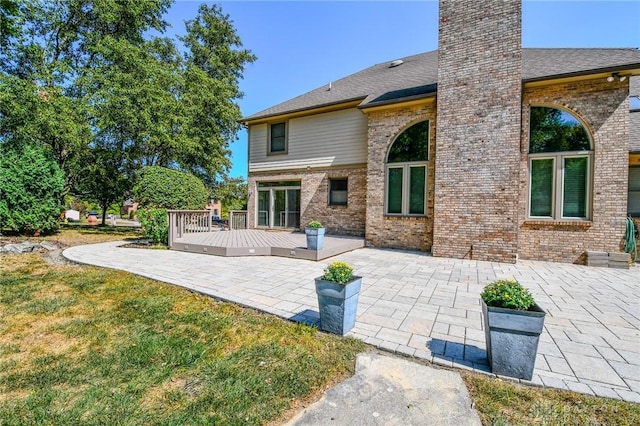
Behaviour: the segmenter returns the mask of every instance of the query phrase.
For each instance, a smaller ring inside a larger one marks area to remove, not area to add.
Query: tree
[[[49,152],[38,143],[23,145],[19,151],[12,147],[0,145],[0,211],[0,231],[4,228],[9,228],[17,232],[32,234],[40,231],[48,232],[56,228],[60,212],[60,201],[64,183],[63,174]]]
[[[213,198],[220,200],[222,207],[221,217],[227,218],[229,210],[245,210],[247,207],[248,194],[247,185],[243,177],[237,177],[235,178],[228,178],[216,184],[213,190]]]
[[[92,154],[92,159],[80,189],[88,198],[98,203],[102,212],[102,224],[106,224],[106,216],[108,208],[116,201],[123,201],[124,195],[131,190],[131,178],[132,172],[126,168],[128,163],[126,159],[127,154],[126,150],[111,146],[103,146],[99,145],[93,147]]]
[[[149,34],[164,33],[167,25],[162,17],[171,4],[170,0],[127,1],[123,0],[60,0],[45,2],[34,0],[0,0],[2,6],[19,4],[19,8],[2,9],[3,14],[22,24],[10,39],[9,47],[0,52],[0,143],[21,143],[17,135],[28,135],[30,140],[48,146],[66,177],[65,193],[91,189],[92,197],[104,205],[105,200],[123,197],[123,192],[106,197],[106,192],[126,190],[124,182],[135,177],[135,170],[151,165],[191,172],[210,184],[225,177],[229,169],[229,143],[235,139],[241,116],[237,101],[242,96],[238,83],[246,64],[256,60],[242,45],[228,16],[217,6],[201,6],[195,19],[187,23],[187,34],[183,39],[185,54],[180,53],[174,40]],[[90,180],[80,185],[80,179]]]
[[[20,11],[17,1],[13,0],[0,0],[0,47],[6,46],[10,38],[18,35],[20,31],[19,24]]]
[[[59,87],[46,88],[38,86],[33,82],[15,77],[0,74],[0,142],[6,146],[10,145],[17,149],[22,146],[38,143],[49,149],[65,177],[65,184],[61,196],[66,195],[76,186],[85,173],[88,162],[89,144],[92,137],[92,132],[82,102],[64,95]]]
[[[147,166],[140,171],[138,181],[134,188],[133,192],[135,200],[139,202],[142,207],[146,208],[150,207],[154,208],[177,209],[204,209],[208,199],[208,192],[202,181],[194,175],[187,173],[156,166]]]
[[[197,175],[210,186],[220,177],[225,177],[230,167],[229,154],[229,141],[235,140],[237,132],[240,128],[239,120],[242,116],[237,102],[243,95],[239,88],[239,83],[246,64],[251,63],[257,59],[250,51],[242,48],[242,44],[228,15],[223,14],[221,8],[215,5],[209,6],[202,4],[196,18],[186,23],[187,35],[181,39],[187,49],[184,78],[185,87],[182,100],[186,108],[187,124],[184,129],[188,143],[183,149],[178,161],[182,167]]]

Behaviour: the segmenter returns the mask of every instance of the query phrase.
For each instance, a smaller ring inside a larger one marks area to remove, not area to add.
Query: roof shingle
[[[400,99],[428,96],[435,94],[437,83],[438,50],[402,58],[402,65],[390,67],[391,61],[378,64],[333,82],[330,87],[325,85],[299,96],[246,117],[242,121],[248,121],[361,99],[361,106],[369,106],[396,101]],[[567,76],[628,69],[640,68],[640,50],[633,48],[589,48],[585,49],[565,48],[555,49],[533,48],[524,48],[522,54],[523,65],[522,70],[523,82],[535,81]]]

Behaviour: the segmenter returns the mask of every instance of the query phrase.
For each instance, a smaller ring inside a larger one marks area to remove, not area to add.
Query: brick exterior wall
[[[426,105],[394,109],[390,109],[368,113],[368,142],[367,185],[366,214],[366,236],[367,244],[372,246],[421,250],[430,250],[433,238],[434,172],[435,164],[433,160],[435,153],[435,103],[431,101]],[[391,145],[400,133],[415,123],[430,119],[429,163],[427,174],[427,217],[406,217],[386,216],[384,211],[385,197],[385,167],[387,154]]]
[[[622,251],[622,241],[624,237],[627,199],[629,145],[628,126],[629,112],[628,97],[628,81],[608,83],[604,77],[594,80],[524,89],[522,116],[522,160],[520,164],[520,190],[519,253],[521,258],[528,259],[583,263],[583,255],[586,250],[613,252]],[[592,216],[589,222],[527,220],[528,208],[528,191],[529,109],[531,105],[555,106],[570,111],[585,123],[593,142]]]
[[[301,228],[311,220],[319,220],[326,226],[326,233],[348,235],[363,236],[365,232],[365,210],[367,189],[366,182],[366,169],[363,165],[358,167],[329,169],[320,170],[315,169],[277,173],[261,174],[250,174],[248,179],[249,197],[247,209],[248,213],[249,228],[256,228],[256,214],[257,182],[296,181],[301,181],[301,209],[300,218]],[[328,206],[328,192],[329,178],[344,178],[348,178],[348,201],[347,206]]]
[[[440,0],[438,101],[427,100],[423,103],[368,111],[367,164],[349,167],[284,171],[276,173],[250,173],[248,181],[249,194],[248,209],[249,227],[255,228],[257,182],[301,181],[301,226],[314,219],[324,222],[328,233],[365,236],[369,246],[433,251],[435,256],[507,262],[514,263],[516,258],[581,263],[587,250],[613,252],[622,251],[627,205],[627,188],[629,153],[629,81],[608,83],[605,78],[556,84],[533,84],[523,88],[521,77],[521,4],[519,0],[453,1]],[[585,123],[593,143],[590,221],[528,220],[529,138],[529,110],[531,105],[554,106],[570,111]],[[386,157],[392,143],[407,127],[424,120],[430,120],[429,161],[427,173],[427,215],[423,217],[401,217],[385,215]],[[348,206],[328,206],[328,179],[348,177]]]
[[[480,2],[468,0],[448,1],[441,0],[440,5],[438,89],[437,99],[437,150],[435,176],[435,198],[433,252],[436,256],[510,262],[516,262],[518,247],[518,216],[521,115],[521,2],[512,0],[491,0]]]

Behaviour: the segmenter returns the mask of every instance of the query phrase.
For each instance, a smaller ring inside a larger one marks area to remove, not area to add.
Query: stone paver
[[[318,309],[314,291],[314,280],[331,260],[342,259],[354,265],[356,274],[364,276],[356,326],[349,334],[380,348],[429,360],[438,364],[488,372],[479,296],[484,286],[495,279],[516,278],[530,290],[540,305],[548,312],[532,383],[636,402],[640,401],[640,267],[624,270],[590,267],[549,262],[521,261],[514,265],[498,263],[433,257],[424,253],[365,248],[319,262],[277,257],[245,257],[227,258],[191,253],[125,248],[118,247],[122,242],[73,247],[64,251],[65,257],[78,262],[124,270],[294,320],[312,324],[318,321]]]

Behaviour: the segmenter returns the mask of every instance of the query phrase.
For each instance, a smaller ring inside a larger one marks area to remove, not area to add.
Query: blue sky
[[[218,3],[233,22],[245,48],[249,49],[259,58],[246,69],[241,87],[246,96],[239,102],[243,115],[249,115],[375,64],[437,49],[438,1],[291,1],[287,2],[265,1],[223,1]],[[523,47],[640,47],[640,0],[629,1],[523,1]],[[175,2],[166,17],[172,26],[168,35],[184,33],[184,21],[195,17],[200,4],[209,2],[184,0]],[[247,176],[247,133],[242,131],[231,145],[233,151],[231,176]]]

